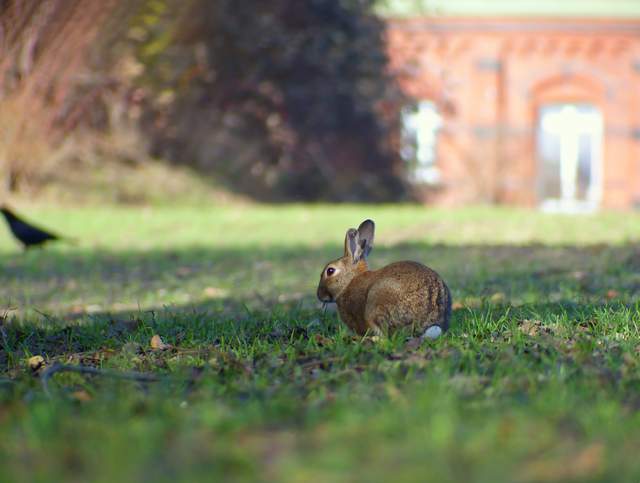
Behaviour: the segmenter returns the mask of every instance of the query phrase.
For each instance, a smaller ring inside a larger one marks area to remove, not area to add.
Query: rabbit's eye
[[[328,267],[326,271],[327,276],[330,276],[334,274],[335,272],[335,268],[331,267]]]

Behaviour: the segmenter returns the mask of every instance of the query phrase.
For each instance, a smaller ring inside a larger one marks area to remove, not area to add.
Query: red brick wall
[[[404,92],[416,99],[427,99],[436,102],[445,118],[438,149],[438,165],[442,175],[442,187],[436,200],[445,204],[484,201],[536,206],[540,200],[537,190],[538,162],[535,148],[536,122],[540,106],[552,102],[587,102],[599,107],[604,117],[604,162],[602,206],[606,208],[627,208],[640,203],[640,21],[563,19],[415,19],[388,21],[388,45],[392,70]]]

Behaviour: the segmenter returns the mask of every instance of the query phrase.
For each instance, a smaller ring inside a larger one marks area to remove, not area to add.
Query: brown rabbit
[[[363,335],[368,332],[378,335],[391,333],[398,328],[407,327],[411,329],[414,335],[431,338],[435,338],[448,329],[451,312],[451,297],[449,289],[441,277],[434,271],[419,263],[411,261],[396,262],[374,271],[369,270],[366,259],[372,248],[375,226],[373,221],[365,220],[357,230],[352,228],[347,231],[345,239],[344,256],[327,264],[322,272],[317,292],[319,300],[326,303],[336,301],[341,320],[358,334]]]

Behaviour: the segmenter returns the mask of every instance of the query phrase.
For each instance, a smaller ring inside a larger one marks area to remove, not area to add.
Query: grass
[[[304,206],[244,207],[81,208],[29,207],[28,217],[80,239],[79,246],[59,245],[22,254],[5,232],[0,232],[0,344],[0,481],[487,481],[640,481],[640,330],[640,255],[635,244],[640,215],[609,213],[574,218],[508,209],[473,208],[447,211],[408,206]],[[352,336],[331,312],[321,313],[313,295],[323,263],[340,254],[344,231],[367,217],[375,218],[379,230],[371,260],[374,268],[397,259],[417,259],[439,271],[450,284],[456,303],[451,331],[441,339],[411,350],[402,336],[380,341]],[[160,382],[143,383],[61,372],[50,380],[50,399],[27,361],[38,354],[50,365],[56,362],[159,374]],[[156,333],[171,347],[154,351],[149,341]]]

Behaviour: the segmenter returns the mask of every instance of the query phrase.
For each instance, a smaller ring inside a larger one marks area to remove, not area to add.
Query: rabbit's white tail
[[[434,326],[429,327],[424,333],[422,337],[424,338],[433,339],[437,339],[442,333],[443,332],[440,326],[436,325],[432,325]]]

